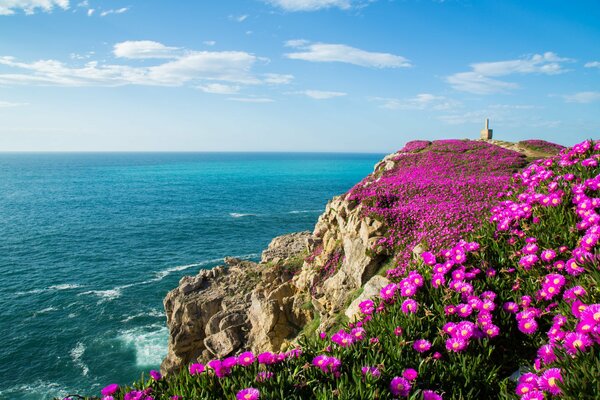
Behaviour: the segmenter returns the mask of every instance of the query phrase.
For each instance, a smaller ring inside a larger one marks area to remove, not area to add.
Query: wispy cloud
[[[115,9],[111,9],[103,11],[100,14],[101,17],[104,17],[113,14],[122,14],[126,12],[131,8],[128,7],[122,7],[124,8]]]
[[[330,8],[337,8],[345,10],[350,9],[351,7],[360,2],[351,0],[265,0],[266,3],[279,8],[285,11],[293,12],[302,11],[313,11]]]
[[[580,92],[563,96],[566,102],[572,103],[576,103],[585,104],[594,102],[600,100],[600,92],[592,91],[583,91],[585,92]]]
[[[600,61],[593,61],[585,63],[584,67],[587,68],[600,68]]]
[[[166,46],[158,42],[146,40],[140,41],[127,41],[115,44],[113,49],[113,53],[116,57],[134,59],[149,59],[172,58],[176,58],[178,53],[181,53],[179,48],[175,47]]]
[[[164,86],[203,85],[210,83],[219,83],[233,85],[274,85],[290,83],[293,75],[272,73],[258,73],[254,71],[256,64],[266,65],[265,59],[243,51],[196,51],[167,46],[157,42],[146,41],[138,42],[131,41],[116,44],[113,51],[116,56],[126,59],[159,59],[158,63],[148,66],[117,64],[96,61],[78,62],[72,59],[71,64],[56,60],[41,60],[30,62],[24,62],[9,56],[0,57],[0,64],[11,72],[0,73],[0,84],[9,85],[101,86],[146,85]]]
[[[526,126],[535,127],[540,127],[543,122],[547,124],[543,126],[550,127],[549,122],[552,122],[552,126],[556,126],[559,122],[545,120],[536,115],[532,110],[541,108],[533,105],[521,104],[492,104],[477,110],[467,110],[460,112],[456,112],[449,114],[441,115],[436,118],[445,123],[450,125],[483,124],[485,118],[490,118],[493,123],[499,123],[506,127],[522,127]]]
[[[22,12],[28,15],[34,14],[38,11],[47,12],[51,12],[56,7],[65,10],[69,8],[69,0],[0,0],[0,15],[12,15],[18,12]]]
[[[410,67],[411,65],[408,59],[401,56],[388,53],[372,52],[367,51],[342,44],[311,43],[304,40],[290,40],[285,43],[286,46],[295,48],[301,51],[285,54],[286,58],[316,62],[336,62],[347,63],[364,67],[379,68],[391,68]]]
[[[319,100],[332,99],[330,98],[342,97],[348,94],[344,92],[334,91],[310,90],[303,90],[305,91],[292,92],[295,94],[299,94],[304,95],[313,99]]]
[[[241,87],[238,85],[229,85],[218,83],[209,83],[205,85],[198,86],[198,88],[206,93],[228,95],[236,94],[240,91]]]
[[[427,93],[421,93],[423,94],[418,94],[414,97],[401,99],[396,98],[376,97],[369,98],[370,100],[379,103],[380,107],[393,110],[424,110],[428,109],[435,110],[447,110],[460,106],[460,102],[448,98]]]
[[[26,106],[29,104],[27,103],[20,103],[4,101],[0,101],[0,108],[8,108],[17,107]]]
[[[203,41],[203,45],[204,44],[208,46],[214,46],[216,43],[216,41],[212,40],[205,40],[207,41]]]
[[[232,101],[248,103],[270,103],[274,102],[274,100],[270,98],[258,97],[237,97],[233,98],[228,98],[228,100]]]
[[[554,75],[563,73],[568,71],[564,68],[564,64],[574,60],[560,57],[552,52],[547,52],[543,54],[536,54],[518,59],[512,60],[493,62],[486,62],[471,64],[471,71],[457,73],[447,77],[446,81],[456,90],[477,94],[488,94],[508,92],[519,87],[516,83],[500,80],[494,78],[516,74],[536,74]]]
[[[243,15],[229,15],[229,19],[233,21],[240,22],[240,23],[246,20],[249,16],[245,14]]]

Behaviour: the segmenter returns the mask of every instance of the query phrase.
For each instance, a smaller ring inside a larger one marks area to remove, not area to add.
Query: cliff
[[[264,252],[260,263],[228,258],[222,266],[200,271],[198,275],[182,278],[178,287],[169,292],[164,301],[169,331],[168,354],[160,367],[163,372],[172,373],[193,362],[202,362],[237,354],[246,348],[254,352],[282,351],[288,348],[301,332],[328,331],[359,313],[359,302],[374,296],[396,276],[402,275],[397,268],[414,255],[429,249],[436,249],[472,230],[474,223],[490,204],[492,197],[508,182],[513,172],[526,165],[526,157],[540,157],[545,151],[521,143],[464,141],[410,142],[400,151],[389,155],[376,165],[373,172],[348,192],[330,200],[312,232],[296,233],[275,238]],[[436,208],[445,226],[453,227],[440,231],[432,228],[441,221],[429,219],[429,207]],[[446,177],[458,172],[466,184],[461,186]],[[435,199],[435,205],[428,203]]]

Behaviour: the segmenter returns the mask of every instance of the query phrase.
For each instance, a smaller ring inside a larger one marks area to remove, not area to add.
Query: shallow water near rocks
[[[128,383],[159,364],[165,354],[168,333],[162,308],[162,298],[182,277],[219,264],[224,256],[237,256],[257,260],[272,237],[294,231],[311,230],[329,198],[344,192],[370,172],[382,154],[197,153],[7,154],[0,154],[0,288],[0,332],[2,339],[0,352],[0,399],[46,399],[71,393],[96,394],[108,383]]]

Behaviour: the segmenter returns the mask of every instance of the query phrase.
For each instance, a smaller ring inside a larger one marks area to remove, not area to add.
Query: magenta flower
[[[415,300],[411,299],[406,299],[402,304],[401,308],[403,313],[407,314],[412,313],[416,313],[418,309],[418,304]]]
[[[238,357],[238,361],[239,365],[246,367],[254,363],[255,361],[255,357],[253,353],[251,352],[242,352]]]
[[[443,400],[443,397],[435,392],[431,390],[425,390],[422,392],[423,398],[423,400]]]
[[[553,395],[557,395],[561,394],[561,390],[558,385],[558,382],[562,382],[561,372],[559,368],[550,368],[543,373],[540,378],[539,381],[540,388],[547,391]]]
[[[533,319],[522,319],[518,324],[518,329],[522,332],[526,334],[532,334],[537,331],[538,326],[537,322]]]
[[[576,332],[568,332],[565,336],[563,345],[565,349],[568,353],[572,355],[576,355],[578,351],[585,352],[588,347],[592,345],[592,341],[590,339],[588,335],[582,333]]]
[[[359,302],[359,307],[362,313],[366,315],[369,315],[373,313],[374,309],[374,303],[372,300],[368,299],[369,300],[365,300],[360,303]]]
[[[419,339],[414,342],[413,347],[417,352],[422,353],[428,351],[431,347],[431,343],[427,340],[423,339]]]
[[[402,327],[398,326],[394,329],[394,335],[397,336],[401,336],[403,332],[403,331]]]
[[[196,364],[191,364],[189,367],[189,371],[190,375],[194,375],[202,373],[205,369],[205,365],[200,363],[194,363]]]
[[[149,373],[153,380],[158,381],[162,379],[162,376],[160,372],[155,370],[151,370]]]
[[[430,252],[425,252],[421,254],[421,257],[424,263],[425,264],[431,266],[435,265],[436,263],[436,259],[434,255]]]
[[[277,362],[276,355],[271,352],[264,352],[260,354],[257,357],[259,364],[269,365]]]
[[[447,339],[445,345],[447,350],[450,351],[455,352],[459,352],[463,350],[467,347],[468,343],[466,340],[460,338],[454,337],[450,337],[452,338]]]
[[[522,396],[534,390],[536,390],[534,386],[532,384],[528,383],[519,383],[517,386],[515,391],[517,395]]]
[[[390,390],[394,396],[405,397],[409,395],[411,389],[411,385],[409,381],[404,378],[400,377],[394,377],[390,383]]]
[[[347,347],[351,345],[354,341],[354,337],[343,330],[341,330],[336,333],[332,335],[331,340],[335,343],[341,347]]]
[[[413,381],[417,379],[418,375],[418,372],[414,369],[410,368],[403,370],[402,376],[409,381]]]
[[[397,285],[393,283],[392,283],[383,287],[380,291],[380,296],[384,301],[388,301],[392,300],[394,296],[397,289]]]
[[[104,396],[109,396],[115,394],[119,389],[119,385],[114,383],[108,385],[101,390],[101,394]]]
[[[251,388],[247,388],[240,391],[236,394],[236,399],[239,400],[258,400],[260,397],[260,393],[258,389],[250,387]]]

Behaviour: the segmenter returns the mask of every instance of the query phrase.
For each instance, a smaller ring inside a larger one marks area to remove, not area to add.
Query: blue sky
[[[476,138],[486,116],[490,118],[495,138],[512,141],[538,137],[566,145],[600,135],[600,5],[599,1],[511,0],[224,0],[220,1],[96,0],[0,0],[0,151],[332,151],[391,152],[413,139]]]

